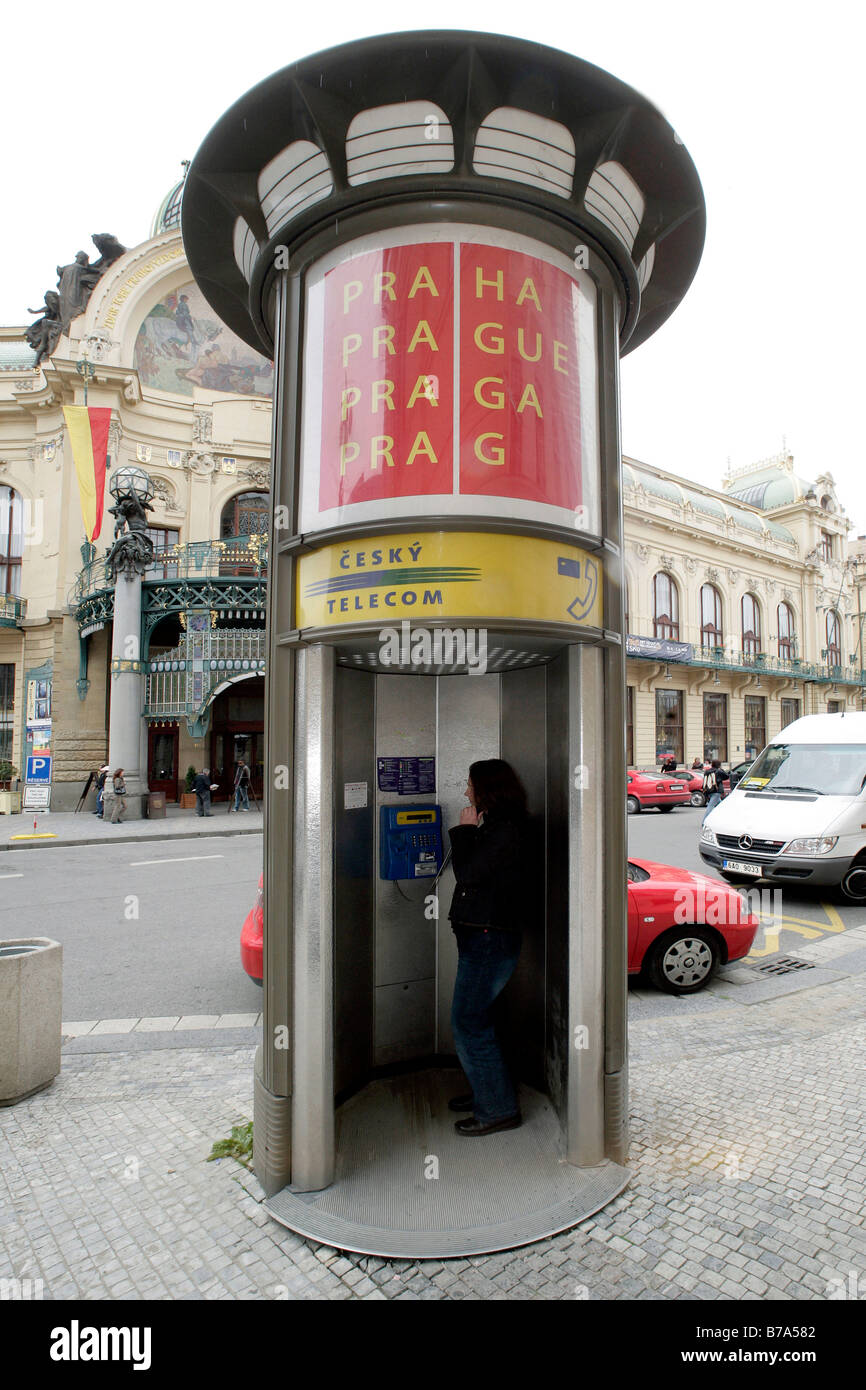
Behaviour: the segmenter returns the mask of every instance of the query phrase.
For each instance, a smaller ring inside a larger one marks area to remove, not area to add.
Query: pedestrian
[[[475,1138],[521,1125],[517,1095],[496,1034],[491,1008],[515,969],[520,952],[527,871],[527,825],[525,792],[511,765],[497,758],[471,764],[465,794],[470,804],[461,811],[459,825],[449,829],[456,883],[449,916],[458,946],[458,966],[454,989],[451,1020],[457,1054],[472,1090],[448,1102],[452,1111],[472,1111],[472,1117],[456,1122],[457,1133]]]
[[[124,768],[117,768],[113,775],[112,780],[114,799],[111,817],[111,824],[123,824],[122,815],[126,812],[127,806],[126,798],[127,790],[124,778]]]
[[[249,797],[250,771],[248,766],[243,759],[239,759],[237,765],[234,783],[234,809],[237,813],[241,808],[239,802],[243,801],[243,810],[249,811]]]
[[[704,765],[702,759],[698,756],[696,756],[691,766],[693,770],[702,770]]]
[[[664,761],[662,765],[661,771],[667,774],[672,773],[676,773],[677,769],[677,763],[676,759],[673,755],[669,755]]]
[[[104,818],[104,806],[105,786],[110,769],[108,764],[101,766],[98,771],[96,779],[96,809],[94,814],[99,818]]]
[[[706,808],[703,821],[710,813],[720,802],[724,795],[724,775],[721,769],[721,761],[717,758],[712,760],[710,767],[704,774],[703,783],[703,788],[706,798]]]
[[[196,796],[196,816],[211,816],[211,787],[208,768],[204,768],[194,779],[193,786]]]

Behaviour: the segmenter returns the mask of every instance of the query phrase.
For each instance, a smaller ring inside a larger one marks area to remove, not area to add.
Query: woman
[[[522,786],[509,763],[493,758],[471,764],[465,794],[470,804],[461,811],[460,824],[449,831],[456,885],[449,916],[457,940],[459,959],[452,1006],[452,1026],[457,1053],[473,1091],[448,1102],[453,1111],[473,1111],[472,1117],[455,1123],[460,1135],[478,1137],[521,1125],[517,1098],[492,1022],[491,1006],[512,975],[520,953],[526,879],[526,797]]]
[[[111,818],[111,823],[123,824],[122,815],[127,810],[126,793],[126,786],[123,775],[124,769],[119,767],[114,773],[112,778],[114,801]]]

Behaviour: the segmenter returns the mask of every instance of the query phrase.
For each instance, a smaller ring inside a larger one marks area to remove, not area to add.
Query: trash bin
[[[61,1064],[62,950],[60,943],[48,938],[0,939],[0,1106],[11,1105],[48,1086],[59,1073]]]
[[[148,818],[164,818],[166,815],[166,796],[164,792],[160,791],[151,791],[148,795]]]

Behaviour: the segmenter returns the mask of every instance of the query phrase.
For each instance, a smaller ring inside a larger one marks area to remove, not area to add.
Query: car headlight
[[[817,837],[806,837],[794,839],[787,844],[782,852],[787,854],[817,855],[829,853],[837,843],[839,836],[821,836]]]
[[[715,832],[708,827],[702,825],[700,836],[700,841],[705,844],[717,846],[717,842]]]

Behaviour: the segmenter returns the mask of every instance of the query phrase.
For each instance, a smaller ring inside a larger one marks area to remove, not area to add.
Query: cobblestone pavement
[[[384,1261],[312,1246],[271,1219],[254,1176],[231,1159],[205,1163],[212,1142],[252,1115],[252,1046],[220,1046],[218,1034],[190,1034],[188,1047],[132,1051],[121,1035],[112,1051],[64,1051],[63,1073],[48,1090],[0,1114],[0,1279],[41,1279],[45,1299],[580,1299],[815,1300],[866,1295],[863,1122],[866,1081],[866,1024],[863,1020],[863,976],[856,973],[747,1007],[725,1000],[708,1012],[674,999],[667,1015],[633,1019],[630,1027],[631,1185],[605,1209],[568,1233],[501,1254],[436,1262]]]

